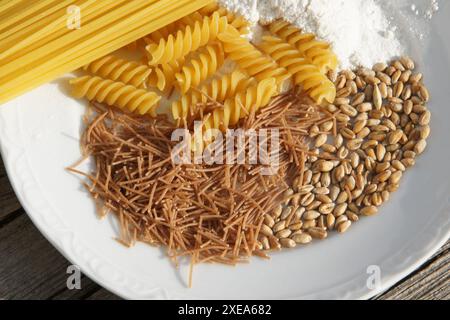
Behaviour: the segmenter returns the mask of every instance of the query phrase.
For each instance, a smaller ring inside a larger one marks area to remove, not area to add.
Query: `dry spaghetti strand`
[[[309,128],[327,115],[307,102],[294,91],[275,98],[268,107],[242,121],[241,127],[255,129],[279,130],[280,142],[278,170],[269,176],[262,174],[262,170],[267,168],[267,164],[244,165],[202,164],[179,165],[171,162],[171,153],[177,142],[171,142],[171,134],[176,128],[162,118],[152,120],[96,105],[82,140],[83,150],[94,159],[95,171],[86,175],[89,179],[88,189],[94,198],[102,201],[102,212],[111,212],[119,218],[121,229],[120,242],[130,246],[136,241],[142,241],[153,245],[166,247],[169,256],[177,265],[179,257],[189,257],[192,265],[202,262],[213,262],[232,265],[248,261],[251,256],[267,257],[258,239],[264,215],[271,212],[280,201],[290,177],[300,174],[304,169],[305,155],[309,149],[304,140]],[[269,149],[268,156],[277,151]],[[73,168],[72,172],[82,173]],[[246,140],[247,155],[249,146]]]

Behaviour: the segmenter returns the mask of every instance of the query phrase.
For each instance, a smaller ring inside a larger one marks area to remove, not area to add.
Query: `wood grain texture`
[[[391,288],[391,289],[377,297],[378,299],[389,300],[401,299],[426,300],[446,300],[450,299],[450,240],[431,259],[417,270]]]
[[[120,298],[102,288],[85,276],[81,280],[82,290],[68,290],[66,285],[67,275],[66,271],[70,263],[60,254],[51,245],[36,229],[22,209],[10,185],[1,161],[0,162],[0,299],[78,299],[101,300],[115,300]],[[450,240],[435,256],[413,273],[379,296],[374,299],[450,299]]]
[[[22,208],[15,195],[13,190],[9,182],[1,157],[0,158],[0,226],[2,220],[12,213]]]
[[[106,290],[102,288],[86,299],[91,300],[120,300],[120,298]]]
[[[81,281],[82,290],[68,290],[66,284],[68,276],[67,271],[67,267],[71,264],[60,254],[59,254],[34,226],[26,214],[24,212],[12,221],[0,228],[0,299],[42,299],[59,298],[63,299],[74,298],[80,298],[91,295],[94,292],[101,288],[84,276]]]

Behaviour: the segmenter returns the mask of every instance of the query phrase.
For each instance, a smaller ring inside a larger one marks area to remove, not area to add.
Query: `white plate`
[[[450,78],[450,4],[446,0],[432,24],[432,33],[425,44],[413,46],[412,56],[422,61],[421,68],[432,94],[431,108],[433,112],[432,126],[433,134],[427,151],[419,160],[417,166],[406,175],[401,188],[375,218],[364,219],[352,227],[348,233],[300,249],[274,254],[270,262],[255,259],[249,264],[234,268],[217,265],[202,265],[195,268],[193,289],[186,289],[187,268],[174,269],[161,250],[140,244],[132,249],[126,249],[113,240],[117,232],[113,219],[101,221],[95,216],[93,203],[81,186],[79,179],[63,170],[79,158],[79,138],[81,130],[81,118],[84,108],[80,103],[65,96],[64,80],[46,85],[0,108],[0,139],[2,155],[10,178],[18,197],[34,223],[56,248],[93,280],[124,298],[151,299],[183,298],[194,299],[237,299],[328,298],[332,299],[353,298],[368,298],[386,289],[424,263],[449,238],[450,224],[450,144],[450,110],[449,106]],[[374,290],[367,287],[368,271],[380,269],[381,282]]]

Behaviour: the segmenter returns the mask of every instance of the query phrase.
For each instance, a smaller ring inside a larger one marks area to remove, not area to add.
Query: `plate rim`
[[[89,266],[89,261],[84,260],[82,255],[76,254],[75,250],[69,251],[60,244],[61,240],[50,225],[46,224],[34,208],[32,203],[28,202],[25,196],[25,191],[19,186],[25,183],[29,186],[31,181],[24,181],[24,173],[33,176],[30,166],[21,167],[22,170],[25,169],[29,172],[21,172],[21,175],[14,174],[12,157],[11,154],[17,153],[20,148],[18,143],[8,143],[6,135],[0,134],[0,153],[2,157],[8,178],[17,197],[24,210],[32,222],[43,236],[57,249],[59,253],[63,256],[71,263],[80,267],[82,273],[86,275],[93,281],[114,294],[125,299],[178,299],[174,294],[166,292],[166,290],[155,285],[150,292],[146,289],[142,292],[130,290],[130,287],[134,287],[134,290],[141,290],[135,279],[131,279],[123,270],[115,271],[123,282],[122,285],[109,281],[100,275],[98,271]],[[380,286],[372,290],[367,290],[364,294],[356,296],[350,291],[348,299],[369,299],[384,292],[419,268],[425,263],[447,242],[450,237],[450,229],[439,233],[433,239],[431,244],[425,245],[423,249],[414,257],[413,262],[409,262],[400,270],[396,270],[391,274],[383,275]],[[75,235],[73,231],[70,231],[72,246],[75,247],[77,243],[86,249],[84,242]],[[54,213],[54,209],[49,203],[44,197],[46,209]],[[29,160],[26,152],[19,153],[19,157],[23,156],[28,164]],[[14,113],[17,117],[17,106],[13,102],[10,108],[15,108]],[[109,263],[102,257],[95,257],[102,263]],[[0,111],[0,124],[4,119],[4,115]],[[290,299],[301,299],[301,297],[293,297]],[[119,267],[114,266],[115,270]]]

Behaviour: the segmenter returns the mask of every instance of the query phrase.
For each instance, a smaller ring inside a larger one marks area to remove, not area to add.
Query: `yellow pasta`
[[[201,90],[204,93],[210,98],[222,104],[225,100],[234,96],[239,92],[243,92],[252,85],[256,85],[257,83],[255,79],[250,77],[246,74],[240,70],[236,70],[229,74],[225,75],[220,78],[215,79],[208,84],[203,86]]]
[[[160,44],[150,44],[147,48],[150,55],[149,64],[154,65],[168,63],[183,57],[199,48],[208,44],[216,39],[218,35],[226,30],[228,26],[227,18],[221,17],[218,13],[214,13],[211,17],[205,17],[202,22],[196,22],[194,27],[187,26],[184,31],[178,31],[176,36],[171,35],[166,39],[161,39]]]
[[[141,115],[147,114],[151,116],[156,116],[156,108],[161,98],[155,93],[129,85],[123,83],[110,80],[106,80],[96,76],[86,76],[74,79],[70,81],[73,89],[71,94],[76,98],[80,98],[84,97],[91,101],[95,101],[99,103],[105,103],[110,106],[114,106],[130,112],[135,112]]]
[[[5,54],[5,49],[9,48],[10,36],[0,40],[0,75],[0,103],[3,103],[29,90],[54,79],[63,74],[73,71],[114,51],[125,46],[166,25],[211,3],[211,0],[151,0],[129,1],[118,0],[113,2],[107,1],[89,1],[90,5],[82,12],[91,11],[90,18],[82,14],[82,28],[75,30],[68,28],[66,22],[68,17],[65,9],[53,13],[52,17],[44,16],[35,24],[40,27],[28,26],[22,42],[18,41],[13,50]],[[28,18],[32,18],[35,14],[31,14],[23,20],[1,20],[2,28],[1,34],[10,33],[11,29],[27,25]],[[46,10],[28,10],[32,7],[36,8],[35,4],[43,1],[21,2],[28,12],[41,13]],[[21,11],[17,5],[10,8],[6,13],[11,13],[11,17],[18,17]],[[73,0],[73,4],[87,3],[87,0]],[[52,4],[59,4],[62,0],[53,0]],[[106,13],[103,7],[108,7]]]
[[[9,27],[20,23],[26,26],[31,22],[25,20],[32,19],[37,15],[49,15],[61,8],[57,5],[62,1],[64,6],[70,5],[72,1],[41,0],[37,1],[31,5],[27,5],[26,1],[22,1],[22,3],[18,3],[18,7],[12,9],[16,10],[10,10],[8,15],[2,15],[0,22],[0,31],[3,31]]]
[[[102,26],[109,25],[105,22],[110,21],[114,22],[118,19],[124,19],[118,23],[135,21],[136,17],[130,18],[129,13],[123,12],[126,10],[142,10],[149,6],[155,0],[150,0],[137,3],[131,2],[126,3],[120,8],[124,9],[118,13],[114,11],[108,12],[96,19],[86,24],[76,32],[69,32],[67,36],[60,39],[50,44],[44,45],[46,40],[41,38],[42,46],[36,50],[27,53],[23,55],[22,59],[17,59],[18,61],[13,60],[19,57],[24,53],[20,52],[9,56],[3,65],[0,65],[1,72],[8,73],[17,68],[25,67],[30,62],[36,62],[47,59],[46,55],[50,51],[55,49],[58,53],[61,48],[73,43],[81,40],[91,32],[97,31]],[[93,42],[98,39],[99,34],[95,34],[88,40]],[[108,35],[114,36],[112,32],[117,30],[111,28],[110,30],[106,31]],[[65,26],[65,30],[69,30],[69,26]],[[83,48],[82,44],[86,45],[82,41],[80,45]]]
[[[84,67],[85,70],[102,78],[123,82],[123,83],[132,85],[138,88],[146,87],[147,82],[152,70],[148,67],[135,62],[124,60],[111,55],[109,55],[95,61]]]
[[[181,72],[176,75],[177,82],[181,92],[183,94],[190,90],[192,87],[196,87],[215,73],[224,63],[224,54],[222,46],[218,43],[216,44],[208,45],[200,50],[197,56],[191,59],[187,65],[183,67]]]
[[[64,23],[68,18],[61,14],[67,12],[67,7],[76,4],[80,10],[87,11],[85,14],[90,15],[93,4],[96,0],[87,0],[83,2],[71,0],[66,0],[62,1],[53,1],[55,5],[52,5],[44,11],[36,11],[38,6],[26,5],[32,14],[18,24],[17,22],[0,32],[1,49],[6,49],[8,50],[2,50],[1,56],[3,56],[14,51],[16,47],[19,47],[30,38],[32,39],[42,35],[48,35],[49,28],[54,28],[59,24]],[[7,16],[10,18],[14,17],[16,13],[13,12]],[[21,14],[25,12],[25,10],[16,9],[16,11],[20,10]],[[0,16],[0,20],[4,20]]]
[[[257,111],[268,104],[273,97],[277,94],[277,84],[275,78],[269,78],[264,80],[263,80],[256,85],[250,87],[236,94],[236,96],[226,100],[224,104],[224,108],[215,109],[204,122],[204,130],[213,129],[219,129],[224,131],[230,127],[237,125],[240,120]]]
[[[234,72],[213,80],[208,84],[203,85],[199,90],[193,90],[182,96],[180,100],[173,103],[172,106],[172,113],[174,120],[178,121],[196,117],[198,113],[197,106],[200,103],[206,103],[211,99],[216,102],[223,103],[227,99],[233,96],[238,92],[244,91],[252,85],[256,83],[255,79],[250,77],[246,74],[236,69]]]
[[[161,91],[167,94],[173,89],[176,82],[176,78],[175,75],[180,72],[182,68],[185,63],[185,58],[181,58],[175,61],[165,64],[159,66],[154,68],[153,73],[149,76],[148,86],[151,87],[157,88]]]
[[[292,45],[305,57],[309,59],[314,64],[320,68],[321,72],[325,73],[330,70],[336,70],[338,63],[337,56],[333,53],[329,44],[323,41],[317,40],[314,34],[304,33],[299,29],[291,24],[282,20],[277,20],[270,25],[270,30],[273,34],[278,36]]]
[[[155,43],[159,43],[161,39],[167,38],[171,35],[175,35],[178,30],[186,28],[188,26],[194,27],[197,21],[201,22],[203,20],[204,16],[198,12],[195,12],[174,22],[150,34],[144,38],[148,44]]]
[[[336,90],[335,86],[320,70],[317,66],[313,64],[307,59],[301,56],[299,52],[291,45],[278,37],[272,36],[266,36],[258,47],[264,52],[272,57],[281,67],[285,67],[292,76],[296,85],[301,85],[303,88],[316,102],[321,103],[325,100],[330,103],[334,102],[336,95]]]
[[[68,20],[67,13],[67,3],[61,9],[51,14],[39,17],[39,13],[32,16],[25,24],[20,23],[7,29],[5,32],[0,32],[0,59],[6,63],[7,62],[22,56],[39,48],[44,44],[69,36],[73,30],[67,27]],[[90,26],[93,21],[113,10],[122,7],[127,0],[119,0],[112,3],[106,3],[100,7],[96,7],[96,0],[86,0],[85,2],[77,1],[71,1],[72,5],[76,5],[80,12],[83,12],[83,23]],[[64,29],[60,26],[66,26]]]
[[[197,22],[202,22],[205,16],[198,12],[195,12],[191,14],[181,18],[176,23],[177,27],[182,29],[188,27],[186,26],[194,27]]]
[[[125,48],[131,51],[134,51],[138,49],[139,45],[139,40],[138,40],[136,41],[135,41],[127,45]]]
[[[144,41],[145,41],[147,45],[154,43],[159,43],[161,39],[163,39],[169,37],[169,35],[174,34],[179,29],[177,24],[175,22],[153,32],[145,37],[144,36]]]
[[[214,13],[214,12],[218,12],[220,16],[227,18],[229,24],[235,28],[242,34],[248,34],[249,30],[250,23],[243,17],[235,14],[220,6],[216,3],[207,6],[201,9],[199,12],[204,15],[210,15]]]
[[[7,1],[3,1],[1,4],[0,2],[0,17],[3,17],[3,14],[7,13],[8,11],[9,10],[15,6],[19,5],[22,1],[23,0],[11,0]]]
[[[226,32],[219,35],[219,39],[224,43],[224,50],[227,54],[227,57],[235,61],[241,69],[246,71],[250,76],[255,77],[256,80],[260,81],[271,77],[275,78],[279,88],[290,76],[285,68],[281,68],[271,58],[267,56],[255,47],[246,39],[240,36],[236,30],[232,31],[232,26]]]

